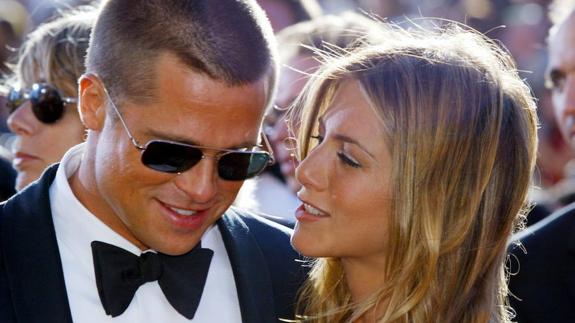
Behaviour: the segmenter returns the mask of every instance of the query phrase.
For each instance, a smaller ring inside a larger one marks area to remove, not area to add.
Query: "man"
[[[263,13],[253,0],[148,0],[111,0],[104,2],[92,33],[87,56],[87,73],[79,81],[79,111],[87,132],[86,143],[71,149],[64,157],[60,165],[49,168],[38,182],[0,207],[0,322],[208,322],[275,322],[280,318],[290,318],[301,272],[289,243],[289,230],[273,222],[229,208],[244,179],[255,176],[270,162],[271,156],[258,145],[263,112],[273,99],[277,70],[272,30]]]
[[[512,239],[518,241],[524,246],[512,246],[510,262],[511,260],[510,302],[517,314],[516,322],[575,322],[575,205],[571,204],[549,216],[545,219],[515,236]],[[549,43],[548,81],[551,88],[556,120],[566,141],[570,144],[571,149],[575,150],[575,134],[574,130],[575,120],[575,12],[572,4],[570,8],[560,8],[560,12],[568,15],[551,29]]]

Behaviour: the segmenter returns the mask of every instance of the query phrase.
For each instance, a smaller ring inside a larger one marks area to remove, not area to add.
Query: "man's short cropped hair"
[[[263,11],[254,0],[186,0],[109,0],[103,2],[99,16],[94,27],[87,56],[87,72],[96,73],[105,83],[112,96],[120,100],[126,99],[135,102],[147,102],[153,98],[155,76],[153,72],[158,56],[163,53],[172,53],[189,67],[214,79],[233,86],[253,83],[265,77],[269,79],[267,100],[271,100],[277,77],[276,47],[272,29]]]

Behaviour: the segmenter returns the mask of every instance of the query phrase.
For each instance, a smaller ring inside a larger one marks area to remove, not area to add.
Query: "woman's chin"
[[[31,171],[33,170],[26,170],[28,171],[18,172],[18,174],[16,180],[15,189],[18,191],[22,190],[22,189],[39,178],[41,174],[41,172]]]
[[[314,243],[313,239],[308,239],[300,234],[296,231],[295,231],[291,238],[291,244],[294,249],[301,255],[312,258],[324,257],[328,256],[328,251],[324,250],[317,245],[317,239]]]

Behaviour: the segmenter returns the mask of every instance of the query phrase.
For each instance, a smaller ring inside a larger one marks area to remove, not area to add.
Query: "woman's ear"
[[[99,131],[103,128],[106,115],[106,97],[102,84],[97,76],[93,74],[83,74],[79,80],[79,98],[78,107],[80,118],[85,127],[89,130]]]

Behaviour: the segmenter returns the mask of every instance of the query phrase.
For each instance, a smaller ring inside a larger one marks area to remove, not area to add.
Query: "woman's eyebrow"
[[[376,159],[375,155],[371,153],[368,149],[355,139],[343,134],[337,133],[332,137],[335,139],[339,141],[350,143],[355,145],[365,152],[371,157],[374,159]],[[318,117],[319,128],[321,129],[325,129],[325,125],[324,116],[323,114],[322,116]]]
[[[355,145],[365,152],[375,160],[375,156],[364,146],[358,141],[355,139],[343,134],[336,133],[333,137],[335,139],[344,142],[350,143]]]

